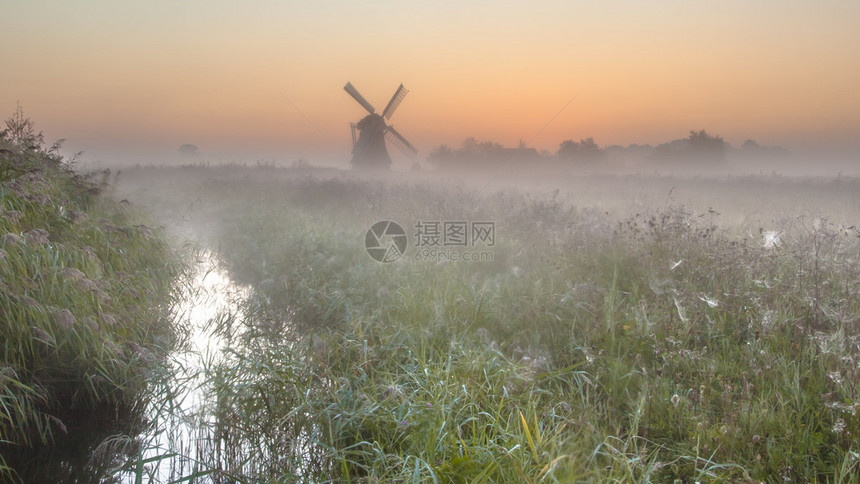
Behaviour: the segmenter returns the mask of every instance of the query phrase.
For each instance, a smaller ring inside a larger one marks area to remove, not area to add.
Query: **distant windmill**
[[[392,162],[385,145],[386,138],[395,146],[410,157],[414,157],[417,152],[416,148],[391,126],[385,124],[385,120],[389,120],[408,92],[402,84],[397,89],[381,115],[377,114],[373,106],[348,82],[343,89],[370,113],[357,123],[351,123],[353,145],[351,162],[356,169],[388,169]]]

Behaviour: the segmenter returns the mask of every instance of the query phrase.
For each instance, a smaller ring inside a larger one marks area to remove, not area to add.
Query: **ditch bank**
[[[129,445],[103,463],[90,459],[94,451],[111,435],[134,435],[143,424],[141,412],[152,379],[179,340],[173,320],[174,284],[183,272],[183,263],[161,234],[130,207],[102,195],[112,181],[108,170],[93,176],[81,176],[58,153],[59,145],[46,147],[42,136],[18,110],[0,134],[0,338],[4,343],[0,360],[0,480],[15,482],[92,481],[137,449]]]

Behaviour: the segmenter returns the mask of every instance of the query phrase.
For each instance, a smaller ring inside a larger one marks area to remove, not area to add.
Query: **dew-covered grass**
[[[163,211],[165,224],[190,227],[215,250],[233,280],[250,288],[239,318],[222,318],[216,328],[224,343],[222,362],[206,368],[211,399],[206,411],[213,421],[207,452],[197,461],[212,480],[252,482],[604,482],[693,481],[852,482],[859,478],[860,336],[860,239],[852,221],[858,180],[799,180],[773,177],[709,180],[652,177],[559,179],[529,190],[399,179],[377,180],[333,174],[289,174],[270,167],[254,169],[193,167],[140,169],[127,176],[147,183],[124,188],[131,199]],[[416,261],[416,221],[494,221],[496,238],[491,262]],[[391,264],[376,263],[364,250],[365,232],[375,221],[389,219],[403,224],[411,238],[406,256]]]

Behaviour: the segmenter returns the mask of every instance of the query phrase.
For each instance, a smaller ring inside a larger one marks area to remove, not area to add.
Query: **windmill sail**
[[[384,119],[390,120],[390,119],[394,112],[400,104],[405,96],[409,91],[401,83],[400,85],[394,94],[386,107],[383,112]]]
[[[388,126],[385,132],[386,138],[395,146],[405,154],[407,154],[410,158],[415,156],[418,150],[410,143],[398,132],[395,130],[393,126]]]
[[[372,115],[375,111],[374,107],[354,88],[350,82],[346,82],[348,83],[344,86],[344,90],[348,93],[360,104]]]

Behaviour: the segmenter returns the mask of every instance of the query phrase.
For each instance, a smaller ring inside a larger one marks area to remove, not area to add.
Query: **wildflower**
[[[758,434],[756,434],[752,436],[752,443],[755,444],[759,443],[759,442],[761,438]]]

